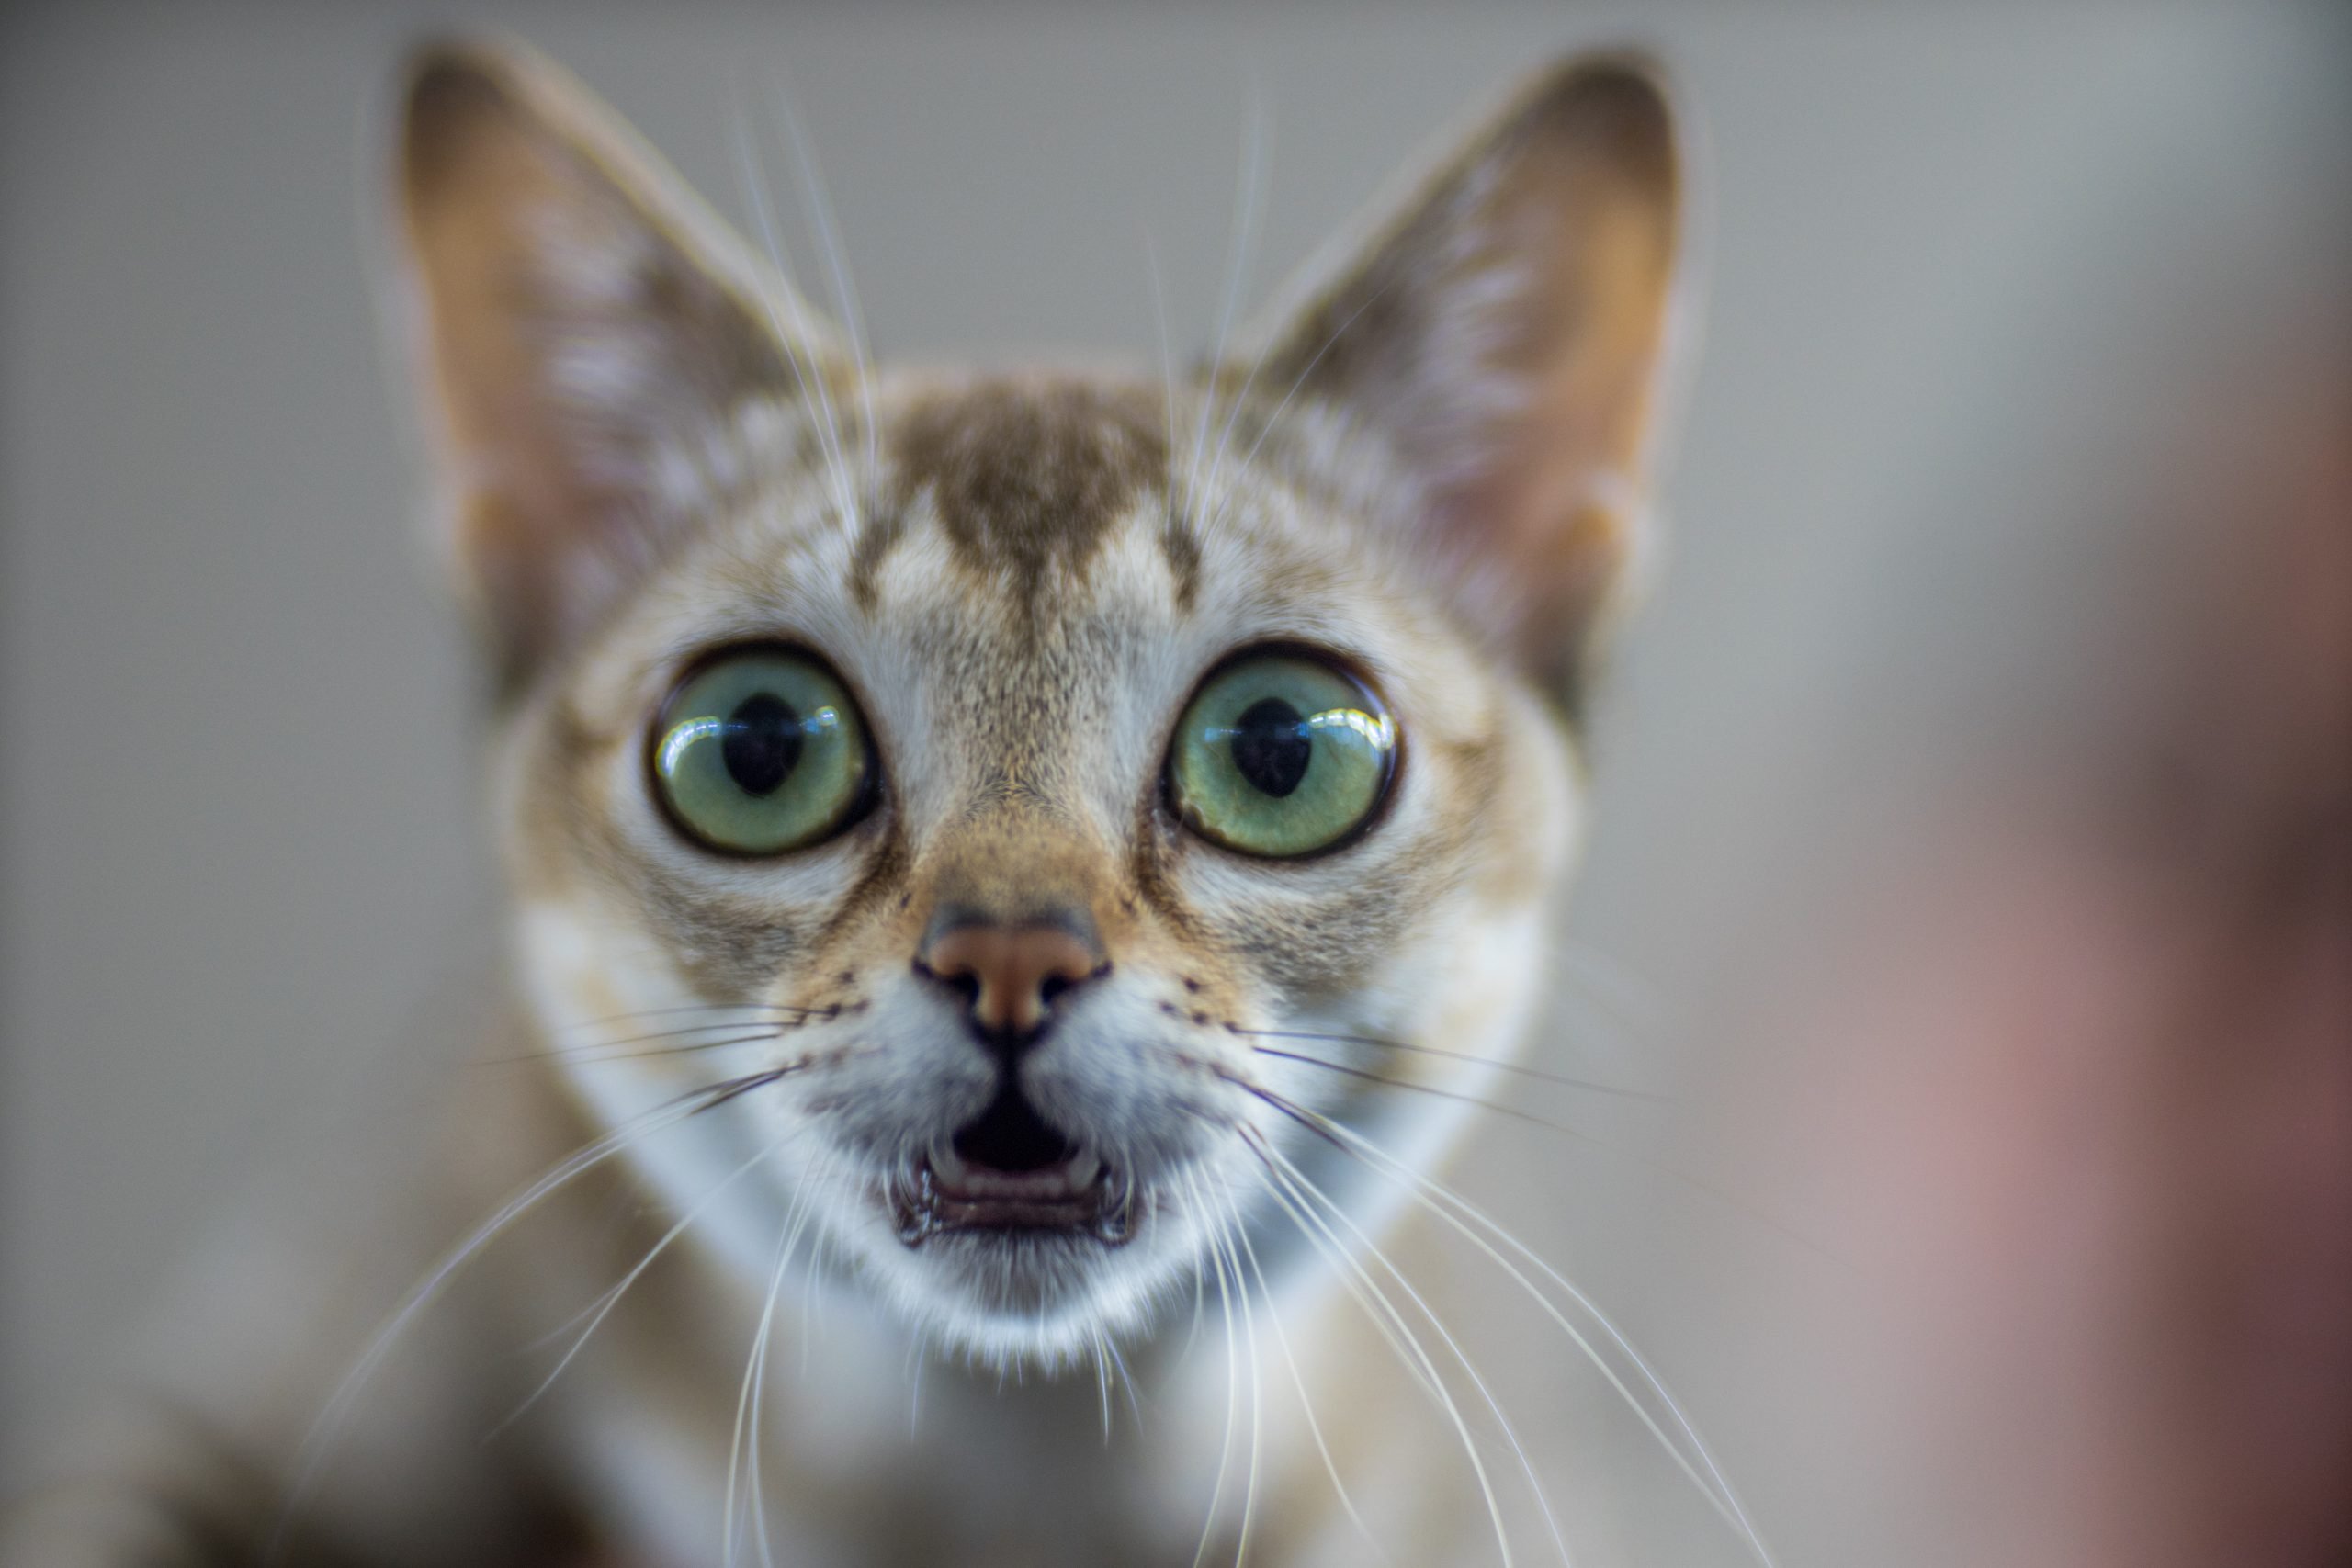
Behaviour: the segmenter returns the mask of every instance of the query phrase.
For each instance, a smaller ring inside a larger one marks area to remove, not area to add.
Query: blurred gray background
[[[1500,83],[1577,44],[1645,41],[1668,60],[1702,124],[1708,325],[1674,447],[1670,563],[1601,713],[1600,813],[1567,965],[1627,1028],[1583,1032],[1574,1050],[1628,1082],[1663,1082],[1673,1019],[1726,963],[1823,817],[1864,807],[1835,796],[1857,668],[1913,669],[1925,695],[2010,680],[2066,550],[2038,536],[2032,488],[2054,447],[2116,439],[2111,411],[2139,390],[2143,338],[2173,328],[2170,267],[2253,225],[2290,223],[2340,70],[2308,11],[2254,4],[1542,6],[1458,0],[1439,13],[1374,7],[487,5],[465,18],[521,33],[603,92],[727,212],[745,210],[736,127],[784,76],[827,176],[864,312],[885,355],[1158,355],[1145,235],[1157,249],[1179,344],[1206,346],[1224,280],[1244,121],[1261,104],[1271,123],[1271,194],[1244,297],[1256,300],[1399,164]],[[388,369],[371,299],[383,100],[401,49],[451,7],[17,4],[0,24],[0,1494],[29,1469],[60,1412],[108,1371],[139,1319],[171,1310],[164,1282],[264,1171],[334,1154],[316,1132],[452,1079],[445,1058],[413,1048],[421,1018],[479,992],[498,950],[495,880],[478,822],[476,678],[419,525],[405,391]],[[1795,1530],[1822,1483],[1781,1440],[1753,1347],[1679,1294],[1677,1252],[1769,1255],[1779,1243],[1735,1215],[1661,1201],[1645,1165],[1536,1142],[1558,1178],[1516,1206],[1645,1337],[1769,1517]],[[771,184],[794,206],[790,164],[769,156]]]

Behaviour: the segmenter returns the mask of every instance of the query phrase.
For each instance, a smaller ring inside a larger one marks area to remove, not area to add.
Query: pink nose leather
[[[1020,1037],[1034,1033],[1044,1021],[1054,996],[1096,974],[1097,958],[1087,943],[1067,931],[1052,926],[1007,927],[990,924],[967,924],[947,931],[930,944],[922,958],[923,967],[944,982],[975,984],[971,1015],[985,1032]]]

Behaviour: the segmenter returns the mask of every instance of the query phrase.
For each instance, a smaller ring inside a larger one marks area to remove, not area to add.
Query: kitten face
[[[886,385],[875,399],[882,467],[862,488],[876,500],[845,519],[819,467],[794,464],[792,423],[750,421],[745,467],[772,472],[711,523],[533,706],[518,736],[506,807],[528,910],[541,931],[539,991],[567,1021],[701,1002],[744,1006],[720,1018],[786,1024],[737,1053],[745,1064],[808,1064],[733,1108],[743,1139],[780,1149],[761,1176],[807,1201],[820,1232],[936,1332],[988,1350],[1058,1354],[1101,1325],[1131,1324],[1155,1291],[1189,1277],[1208,1232],[1268,1179],[1248,1136],[1292,1147],[1302,1131],[1249,1085],[1332,1112],[1349,1079],[1261,1053],[1300,1029],[1499,1049],[1532,983],[1532,936],[1575,807],[1562,732],[1548,708],[1440,615],[1405,561],[1366,547],[1366,525],[1264,473],[1187,487],[1158,395],[1144,389],[1045,379]],[[805,649],[839,676],[873,738],[872,809],[825,843],[767,860],[713,853],[665,818],[646,754],[664,701],[684,672],[733,647]],[[1238,853],[1188,828],[1170,804],[1167,762],[1186,703],[1218,666],[1262,647],[1329,659],[1377,694],[1402,741],[1371,826],[1329,852],[1291,860]],[[985,1038],[968,997],[925,964],[926,942],[943,920],[1088,931],[1091,959],[1015,1055]],[[1080,1191],[1065,1222],[1014,1227],[948,1224],[932,1204],[959,1144],[994,1168],[1070,1166]],[[1029,525],[978,464],[1070,487],[1025,557],[1005,536]],[[1373,1071],[1417,1075],[1379,1050],[1335,1046],[1313,1054]],[[720,1075],[691,1056],[651,1077],[681,1091]],[[578,1068],[590,1096],[611,1096],[615,1063]]]
[[[1557,682],[1576,678],[1635,535],[1644,415],[1664,322],[1674,182],[1656,87],[1623,65],[1586,66],[1544,83],[1411,203],[1362,260],[1283,318],[1230,368],[1175,388],[1096,377],[955,378],[863,368],[568,85],[534,62],[447,51],[425,57],[413,85],[403,174],[427,345],[460,504],[455,540],[518,693],[503,744],[501,806],[531,997],[557,1044],[683,1025],[645,1050],[566,1054],[569,1080],[612,1127],[680,1105],[693,1119],[632,1155],[757,1284],[804,1235],[929,1334],[989,1357],[1066,1359],[1192,1281],[1229,1224],[1340,1198],[1334,1123],[1413,1164],[1432,1153],[1483,1067],[1510,1050],[1540,977],[1542,920],[1579,814]]]

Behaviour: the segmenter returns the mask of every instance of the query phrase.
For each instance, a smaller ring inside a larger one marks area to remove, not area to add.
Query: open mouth
[[[1121,1246],[1135,1234],[1137,1207],[1131,1188],[1096,1156],[1074,1144],[1041,1118],[1009,1078],[986,1111],[919,1161],[910,1186],[894,1186],[890,1195],[899,1239],[911,1249],[944,1232],[1047,1233],[1090,1237],[1106,1246]]]

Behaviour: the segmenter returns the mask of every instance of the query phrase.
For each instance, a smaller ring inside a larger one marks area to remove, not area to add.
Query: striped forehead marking
[[[880,570],[906,533],[910,512],[925,498],[956,563],[970,574],[1005,582],[1015,603],[1033,614],[1056,586],[1082,577],[1118,524],[1147,494],[1165,489],[1170,453],[1159,399],[1139,389],[1071,381],[995,380],[922,397],[894,421],[888,442],[893,480],[888,497],[864,525],[854,547],[849,589],[868,614],[876,610]],[[1198,563],[1181,559],[1190,540],[1170,530],[1161,542],[1180,587]]]

